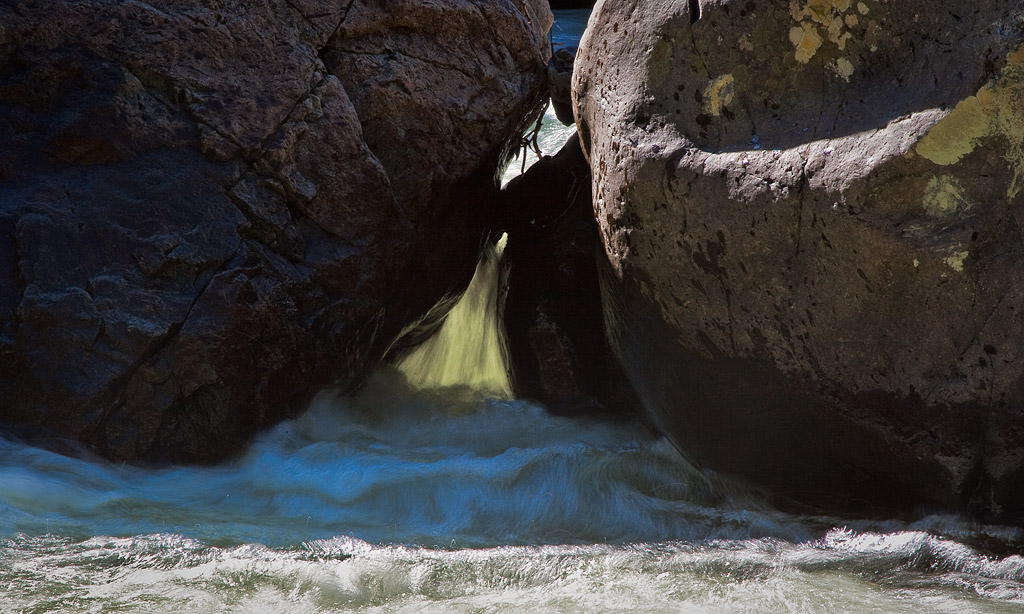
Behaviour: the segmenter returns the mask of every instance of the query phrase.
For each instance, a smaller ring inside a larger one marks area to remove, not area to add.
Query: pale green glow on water
[[[499,305],[501,255],[507,240],[506,234],[494,245],[486,248],[477,266],[473,279],[463,295],[449,313],[439,331],[400,360],[396,366],[414,388],[427,390],[468,388],[469,393],[504,399],[512,399],[504,337],[498,311]]]

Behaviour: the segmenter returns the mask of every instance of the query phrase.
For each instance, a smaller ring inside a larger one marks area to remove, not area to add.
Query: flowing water
[[[555,22],[551,31],[551,46],[556,49],[578,45],[585,29],[590,12],[589,10],[555,10]],[[544,114],[542,128],[538,134],[536,143],[542,154],[553,156],[576,130],[575,126],[564,126],[557,120],[553,108],[549,105]],[[502,186],[536,162],[537,158],[534,152],[527,150],[521,150],[518,155],[508,166],[501,179]]]
[[[1024,557],[1004,554],[1024,545],[1020,530],[978,526],[951,516],[923,516],[914,522],[873,522],[781,513],[739,485],[688,464],[672,447],[637,424],[556,417],[530,402],[512,399],[500,365],[501,344],[496,306],[499,249],[482,260],[472,287],[431,344],[377,374],[355,398],[323,393],[304,415],[262,434],[243,456],[219,466],[148,469],[66,456],[0,438],[0,612],[789,612],[1024,612]],[[556,148],[569,132],[548,128],[549,147]],[[970,544],[998,545],[1002,555],[989,555]]]
[[[499,310],[502,277],[500,260],[508,238],[505,234],[496,244],[485,250],[477,266],[472,282],[458,301],[447,314],[441,327],[426,341],[401,358],[396,365],[411,387],[418,389],[447,389],[448,396],[457,396],[457,390],[471,396],[481,394],[495,398],[509,399],[513,396],[507,368],[507,352],[503,339]]]
[[[1021,537],[1011,530],[977,527],[951,517],[927,517],[913,524],[855,522],[780,513],[734,484],[690,466],[666,443],[634,424],[559,418],[525,401],[450,398],[445,390],[419,391],[409,388],[402,373],[383,371],[354,399],[323,394],[305,415],[263,434],[242,457],[218,467],[147,469],[69,457],[12,442],[0,443],[0,612],[301,612],[1024,612],[1024,557],[990,557],[966,545],[982,537],[1010,544]]]

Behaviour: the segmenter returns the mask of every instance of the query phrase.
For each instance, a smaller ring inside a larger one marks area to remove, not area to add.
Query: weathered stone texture
[[[328,2],[247,0],[207,3],[173,0],[147,2],[26,0],[0,4],[0,376],[1,420],[8,424],[46,427],[115,459],[214,460],[233,452],[254,432],[297,410],[318,387],[333,381],[352,386],[377,361],[399,330],[446,293],[467,282],[496,197],[495,170],[529,121],[543,93],[551,15],[545,2],[502,0],[337,0]]]
[[[1024,523],[1024,216],[1024,14],[1018,3],[1004,0],[973,3],[822,0],[762,3],[725,0],[678,1],[600,2],[577,59],[574,87],[577,121],[593,171],[594,203],[609,263],[603,286],[610,338],[653,418],[689,455],[719,469],[744,475],[794,498],[839,507],[936,505],[948,509],[968,509],[985,519]]]

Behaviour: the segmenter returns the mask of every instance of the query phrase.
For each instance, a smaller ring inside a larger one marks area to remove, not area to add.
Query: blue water
[[[237,460],[220,466],[147,469],[69,457],[7,441],[0,442],[0,537],[51,534],[80,538],[171,533],[218,545],[257,543],[273,547],[294,547],[308,541],[343,535],[370,542],[439,547],[485,547],[513,544],[625,543],[688,539],[784,536],[794,541],[811,536],[798,522],[768,510],[736,488],[733,494],[742,507],[728,503],[729,489],[689,466],[672,448],[637,425],[551,417],[542,408],[523,401],[482,400],[471,406],[454,405],[445,398],[406,389],[399,374],[382,372],[356,399],[323,395],[304,416],[265,433]]]
[[[217,467],[149,469],[69,457],[12,442],[0,443],[0,611],[262,612],[397,611],[706,612],[1024,612],[1024,557],[990,557],[965,544],[982,537],[1010,544],[1022,537],[1013,529],[977,526],[953,517],[925,517],[914,523],[872,523],[780,513],[740,486],[691,466],[668,444],[634,423],[556,418],[530,402],[459,398],[408,389],[399,373],[384,370],[355,399],[323,394],[305,415],[265,433],[238,459]]]
[[[587,9],[576,9],[574,10],[561,10],[555,11],[555,22],[551,30],[551,40],[556,50],[563,46],[574,46],[578,45],[589,19],[591,11]]]

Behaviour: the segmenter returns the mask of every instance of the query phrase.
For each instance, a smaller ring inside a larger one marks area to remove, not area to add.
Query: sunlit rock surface
[[[969,511],[982,518],[1024,523],[1024,166],[1024,16],[1018,2],[995,0],[976,3],[821,0],[774,2],[652,0],[599,3],[577,59],[574,87],[577,121],[593,171],[594,205],[609,265],[602,280],[610,339],[652,417],[683,451],[714,468],[741,475],[802,501],[871,512],[924,505]]]
[[[545,1],[499,0],[292,1],[231,0],[211,6],[176,0],[145,2],[27,0],[0,5],[0,390],[2,423],[51,429],[117,459],[214,460],[235,451],[251,433],[295,412],[325,382],[353,383],[375,364],[398,330],[448,292],[468,282],[496,191],[494,172],[537,111],[544,86],[551,14]]]

